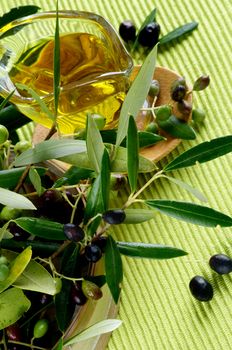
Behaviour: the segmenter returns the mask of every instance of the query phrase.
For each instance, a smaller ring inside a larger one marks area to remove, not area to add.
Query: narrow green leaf
[[[16,224],[31,234],[35,235],[35,236],[47,239],[54,240],[64,240],[67,238],[64,234],[63,225],[59,223],[52,221],[40,218],[30,217],[21,217],[14,220]]]
[[[35,210],[36,208],[32,202],[27,198],[22,195],[6,189],[2,188],[0,188],[0,203],[17,209],[22,209]]]
[[[163,175],[161,176],[163,177],[177,185],[191,193],[193,195],[200,200],[204,202],[207,202],[207,199],[198,189],[194,188],[188,184],[178,179],[171,177]]]
[[[157,51],[157,46],[155,46],[148,55],[145,60],[137,75],[132,84],[127,94],[121,109],[120,114],[118,128],[116,143],[116,148],[121,144],[127,133],[129,118],[131,114],[135,119],[146,98],[148,93],[153,76],[154,71],[156,63]]]
[[[115,156],[111,164],[111,170],[112,172],[121,173],[127,173],[127,152],[126,148],[122,147],[118,147],[116,151]],[[74,165],[78,167],[85,168],[90,170],[93,169],[88,159],[88,157],[86,153],[82,152],[82,153],[61,157],[59,159],[64,162]],[[157,167],[154,162],[151,161],[141,156],[139,156],[139,172],[142,173],[151,172],[157,169]],[[22,163],[24,162],[19,162]]]
[[[101,189],[104,211],[108,209],[109,198],[110,188],[110,161],[108,152],[105,148],[104,151],[101,164]]]
[[[10,92],[8,96],[1,102],[0,107],[0,111],[4,108],[9,101],[13,95],[15,91],[14,89],[12,92]]]
[[[181,26],[175,29],[164,36],[159,40],[159,44],[160,46],[171,42],[172,41],[177,39],[180,38],[186,34],[191,32],[198,27],[198,23],[194,21],[189,23],[188,23]]]
[[[13,8],[8,12],[6,13],[1,17],[0,18],[0,28],[1,28],[12,21],[35,13],[40,9],[38,6],[28,5],[26,6],[20,6]]]
[[[80,333],[76,335],[64,342],[64,345],[68,346],[88,339],[106,333],[111,332],[116,329],[122,324],[122,320],[112,319],[108,319],[99,322],[91,326]]]
[[[119,147],[116,152],[115,157],[111,164],[111,170],[112,172],[123,173],[127,173],[127,151],[124,147]],[[151,172],[157,169],[157,167],[154,162],[151,161],[147,159],[142,156],[139,156],[139,167],[138,172],[141,173]]]
[[[91,170],[82,168],[74,166],[72,166],[64,173],[63,177],[59,178],[54,184],[53,187],[60,187],[63,185],[74,185],[79,183],[81,179],[82,180],[85,180],[93,177],[93,174],[96,174]]]
[[[136,34],[136,39],[133,45],[132,50],[133,51],[137,48],[139,43],[138,40],[139,33],[149,24],[152,22],[155,22],[156,16],[156,11],[157,11],[155,7],[146,17],[144,21],[138,31],[137,36]]]
[[[30,180],[39,196],[44,192],[44,188],[42,186],[41,179],[36,169],[34,168],[36,167],[30,167],[29,174],[29,176]]]
[[[136,124],[134,119],[133,116],[130,116],[129,121],[127,137],[127,158],[128,176],[130,187],[132,193],[136,191],[137,185],[138,172],[139,164],[139,145],[138,134]]]
[[[59,329],[63,332],[66,330],[70,323],[74,312],[73,305],[72,301],[70,297],[71,289],[73,285],[73,282],[63,278],[62,283],[62,287],[61,292],[57,294],[55,298],[56,318],[58,323]],[[79,257],[79,246],[74,243],[68,246],[65,250],[62,258],[61,267],[61,271],[63,275],[70,277],[75,277],[78,255]],[[65,304],[65,309],[64,307]]]
[[[139,208],[141,209],[125,209],[126,218],[125,219],[123,223],[124,224],[136,224],[151,220],[152,219],[154,219],[155,215],[156,215],[154,211],[150,209],[143,209]]]
[[[55,116],[53,114],[48,108],[42,98],[31,88],[24,84],[20,83],[16,83],[16,86],[18,89],[25,90],[27,91],[29,95],[31,95],[34,100],[38,103],[43,113],[46,114],[47,117],[53,121],[55,120]]]
[[[23,272],[30,261],[32,256],[32,251],[30,246],[29,246],[14,259],[10,264],[10,272],[8,276],[5,280],[0,282],[0,293],[1,293],[6,289],[13,284],[22,273]]]
[[[138,131],[139,144],[139,148],[143,148],[146,147],[151,146],[165,139],[163,136],[155,134],[150,132],[142,131]],[[117,131],[114,129],[110,130],[102,130],[101,133],[102,138],[104,143],[108,143],[115,144],[116,142]],[[126,139],[124,139],[121,144],[122,147],[126,147]]]
[[[57,140],[53,139],[49,139],[51,140],[44,141],[36,145],[33,149],[29,149],[17,157],[14,163],[15,166],[21,166],[40,162],[51,159],[55,159],[67,156],[68,155],[77,154],[86,151],[86,145],[85,141],[80,140],[62,139]]]
[[[4,125],[9,130],[12,132],[26,124],[30,122],[30,119],[28,118],[19,111],[15,106],[11,105],[9,105],[0,111],[0,124]]]
[[[62,350],[63,348],[63,340],[61,337],[57,345],[56,346],[55,350]]]
[[[99,174],[95,180],[92,186],[87,198],[85,211],[84,216],[84,224],[87,224],[88,220],[95,217],[98,214],[100,214],[104,212],[104,204],[102,194],[101,174]],[[91,224],[89,228],[89,234],[92,235],[96,230],[99,224],[100,224],[101,218],[99,215]]]
[[[86,141],[87,151],[88,157],[93,169],[98,173],[100,172],[103,153],[104,151],[104,145],[102,140],[101,135],[94,120],[91,116],[92,115],[88,115],[87,118],[87,136]]]
[[[0,171],[0,187],[11,189],[15,188],[19,180],[26,168],[27,167],[21,167],[19,168],[14,168]],[[45,168],[41,167],[35,167],[36,171],[38,172],[39,176],[43,176],[45,174],[46,170]],[[25,183],[27,180],[26,178]]]
[[[220,226],[223,227],[228,227],[232,226],[232,218],[220,212],[208,207],[202,206],[192,203],[179,201],[161,200],[145,200],[144,203],[162,213],[180,220],[203,226],[212,227]]]
[[[13,286],[22,289],[35,291],[52,295],[54,295],[56,292],[55,280],[45,268],[40,264],[33,260],[31,260],[26,267],[20,276],[14,281]],[[4,250],[3,253],[6,258],[11,262],[18,256],[18,253],[12,252],[14,251]]]
[[[231,152],[232,150],[232,135],[227,135],[229,136],[225,136],[213,139],[209,141],[204,142],[186,151],[165,166],[163,170],[166,172],[171,170],[183,168],[195,165],[197,163],[203,163],[217,158]]]
[[[166,120],[162,121],[157,119],[157,124],[158,122],[159,127],[171,135],[171,136],[186,140],[192,140],[196,138],[196,135],[194,129],[186,122],[180,119],[173,115],[172,115]]]
[[[115,303],[117,304],[119,299],[121,288],[121,284],[123,277],[123,272],[121,256],[115,240],[109,234],[107,241],[105,256],[105,263],[106,281],[111,293]]]
[[[11,288],[7,290],[0,294],[0,306],[1,310],[0,317],[0,330],[1,330],[13,324],[18,321],[29,308],[30,308],[31,304],[29,300],[20,289],[16,288]]]
[[[131,257],[138,258],[160,259],[169,259],[186,255],[187,253],[184,251],[180,249],[174,247],[157,244],[149,244],[137,242],[117,242],[117,245],[121,254]]]
[[[53,52],[54,58],[53,56],[54,65],[53,69],[54,75],[54,103],[55,115],[55,119],[57,118],[57,114],[59,101],[60,89],[60,47],[59,28],[59,15],[58,4],[58,0],[56,2],[56,24],[54,42],[54,54]]]

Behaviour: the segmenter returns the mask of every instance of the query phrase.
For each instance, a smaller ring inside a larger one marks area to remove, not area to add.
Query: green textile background
[[[232,332],[231,328],[232,312],[232,275],[220,276],[210,270],[208,262],[211,255],[217,253],[225,253],[232,256],[232,229],[210,229],[185,223],[157,214],[155,220],[132,227],[126,226],[115,228],[114,233],[118,240],[139,241],[165,244],[179,247],[190,253],[186,257],[165,261],[135,260],[123,257],[124,269],[124,277],[119,316],[123,321],[123,325],[112,334],[107,350],[189,350],[215,350],[232,348]],[[170,160],[191,146],[203,141],[232,133],[232,63],[231,59],[232,45],[232,0],[132,0],[128,1],[118,0],[60,0],[60,8],[92,11],[101,14],[117,29],[121,20],[130,19],[139,27],[145,17],[155,6],[158,10],[157,19],[164,34],[182,24],[194,20],[199,21],[199,28],[190,37],[158,53],[158,64],[177,71],[191,83],[203,73],[211,75],[211,85],[209,89],[194,95],[194,106],[203,108],[207,113],[207,119],[197,132],[197,140],[182,143],[168,158]],[[232,167],[232,156],[230,154],[217,160],[190,168],[172,172],[175,177],[187,182],[201,190],[208,198],[208,205],[227,214],[232,216],[232,193],[231,189]],[[162,179],[143,193],[146,198],[164,198],[193,201],[201,204],[189,194]],[[189,280],[195,275],[204,275],[213,285],[215,295],[210,303],[201,303],[192,298],[188,288]],[[1,13],[17,5],[35,4],[46,10],[55,8],[55,1],[43,0],[1,0],[0,7]],[[149,177],[147,175],[140,178],[141,184]]]

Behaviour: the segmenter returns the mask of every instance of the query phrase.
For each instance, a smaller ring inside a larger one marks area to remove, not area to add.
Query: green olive
[[[54,279],[56,290],[56,294],[57,294],[61,291],[62,287],[62,282],[61,278],[56,278]]]
[[[49,324],[47,319],[42,319],[38,320],[34,326],[33,333],[33,337],[36,338],[41,338],[46,334],[48,330],[48,326]]]
[[[5,206],[0,213],[0,220],[8,221],[11,220],[15,219],[20,216],[22,211],[19,209],[14,208],[7,206]]]
[[[192,115],[192,120],[196,123],[200,123],[204,121],[205,119],[205,113],[202,109],[198,108],[194,109],[193,108]]]
[[[8,259],[4,256],[0,256],[0,265],[3,264],[7,265],[8,263]]]
[[[6,280],[9,275],[10,270],[8,266],[5,264],[1,264],[0,267],[0,282],[2,282]]]
[[[100,299],[103,295],[102,291],[101,290],[96,284],[92,282],[87,280],[83,280],[82,283],[82,290],[86,298],[96,300]]]
[[[8,129],[3,125],[0,124],[0,145],[4,144],[8,139],[9,135]]]
[[[157,133],[159,128],[158,127],[157,123],[153,122],[152,122],[150,123],[149,123],[146,127],[145,131],[150,132],[155,134]]]
[[[26,141],[20,141],[15,144],[14,149],[15,154],[20,154],[27,150],[31,148],[32,146],[31,142],[24,140]]]
[[[149,90],[148,95],[152,97],[155,97],[159,95],[160,89],[160,85],[158,81],[156,80],[152,80]]]
[[[162,121],[166,120],[171,116],[172,110],[171,106],[167,105],[163,105],[161,106],[157,109],[155,110],[156,120],[158,121]]]

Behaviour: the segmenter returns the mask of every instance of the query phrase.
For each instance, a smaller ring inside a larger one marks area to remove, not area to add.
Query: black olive
[[[212,269],[219,274],[227,274],[231,272],[232,272],[232,259],[226,255],[222,254],[216,254],[211,257],[209,261],[209,264]]]
[[[66,223],[68,224],[64,224],[64,233],[67,238],[72,241],[78,242],[80,241],[84,238],[85,234],[83,230],[80,226],[70,223]]]
[[[120,224],[125,220],[126,216],[125,211],[121,209],[116,209],[112,210],[109,210],[104,213],[103,213],[102,217],[104,221],[110,224]]]
[[[160,26],[159,24],[155,22],[151,22],[143,28],[140,32],[138,36],[138,42],[143,46],[151,48],[157,44],[159,38],[160,32]]]
[[[95,244],[91,244],[87,246],[86,245],[84,254],[86,259],[90,262],[92,262],[94,263],[101,259],[102,254],[102,252],[100,248],[100,247]]]
[[[173,90],[171,94],[171,98],[175,101],[179,102],[184,99],[187,91],[186,87],[183,85],[177,85]]]
[[[122,22],[119,27],[119,33],[121,37],[125,42],[134,41],[136,37],[136,30],[135,26],[132,21],[128,20],[126,20]]]
[[[212,286],[204,277],[200,276],[196,276],[192,278],[189,284],[189,287],[192,294],[197,300],[202,301],[210,301],[213,297],[213,290]]]

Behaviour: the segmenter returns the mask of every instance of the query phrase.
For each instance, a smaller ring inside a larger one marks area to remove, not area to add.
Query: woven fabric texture
[[[154,220],[144,224],[114,228],[114,235],[118,240],[139,241],[164,244],[179,247],[190,253],[186,257],[166,261],[136,260],[123,257],[124,277],[119,316],[123,321],[123,325],[112,334],[107,350],[215,350],[232,348],[232,334],[231,329],[232,275],[220,276],[210,270],[208,260],[212,254],[223,253],[232,256],[232,241],[231,228],[223,228],[210,229],[185,223],[157,214]],[[200,142],[224,135],[232,134],[231,118],[232,114],[232,63],[231,59],[232,45],[231,35],[232,31],[232,0],[161,0],[157,1],[149,0],[60,0],[60,8],[92,11],[102,15],[111,22],[114,27],[118,28],[120,22],[125,19],[132,19],[139,28],[145,17],[153,8],[157,6],[157,19],[164,34],[182,24],[195,20],[199,22],[199,27],[192,35],[160,51],[158,55],[158,64],[176,71],[185,76],[190,84],[203,73],[211,75],[211,85],[208,90],[194,94],[194,106],[205,109],[208,118],[197,130],[197,139],[191,142],[185,141],[166,158],[163,163]],[[208,198],[207,205],[232,216],[232,193],[231,188],[232,166],[232,158],[230,154],[214,161],[173,172],[173,176],[201,190]],[[144,192],[144,198],[163,198],[191,201],[201,204],[198,200],[164,179],[156,183]],[[203,275],[212,283],[214,290],[214,299],[208,303],[201,303],[192,298],[188,288],[189,281],[195,275]],[[55,1],[42,0],[1,0],[0,11],[1,13],[17,5],[35,4],[46,10],[55,8]],[[148,179],[148,175],[140,177],[140,186]]]

